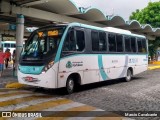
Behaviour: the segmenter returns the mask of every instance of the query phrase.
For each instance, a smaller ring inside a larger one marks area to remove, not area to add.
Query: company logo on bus
[[[23,80],[29,82],[35,82],[40,81],[36,78],[34,78],[30,76],[26,76],[28,77],[23,77]]]
[[[66,68],[72,68],[72,64],[71,61],[68,61],[66,65]]]
[[[83,66],[83,62],[82,61],[78,62],[74,62],[68,61],[66,64],[66,68],[78,67]]]

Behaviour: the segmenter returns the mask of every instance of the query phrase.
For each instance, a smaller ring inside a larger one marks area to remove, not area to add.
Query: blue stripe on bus
[[[121,74],[120,74],[119,78],[124,77],[126,73],[126,68],[125,67],[129,66],[128,65],[128,55],[126,55],[125,60],[124,68],[123,69]]]
[[[98,55],[98,64],[100,73],[103,80],[107,80],[108,77],[103,68],[105,68],[103,66],[102,55]]]
[[[55,63],[59,61],[60,59],[60,57],[63,45],[65,37],[67,33],[68,29],[66,29],[63,35],[60,43],[58,48],[56,56],[54,61]]]

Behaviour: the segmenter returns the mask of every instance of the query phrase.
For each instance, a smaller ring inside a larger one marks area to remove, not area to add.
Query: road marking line
[[[65,111],[65,110],[70,108],[77,107],[84,105],[84,104],[76,102],[71,103],[73,102],[65,104],[64,104],[57,106],[53,108],[44,109],[43,111],[45,111],[43,115],[48,116],[51,114],[56,113],[58,111]],[[30,120],[35,120],[35,118],[30,118]],[[29,120],[27,118],[23,120]],[[50,112],[45,112],[48,111]],[[45,118],[44,116],[43,119]],[[61,99],[62,99],[62,98],[61,97]],[[38,119],[38,118],[37,117],[37,119]],[[53,118],[52,117],[52,119],[53,119]]]
[[[11,110],[12,111],[18,109],[24,108],[35,105],[41,103],[50,101],[62,99],[63,98],[59,98],[55,97],[53,98],[49,98],[45,99],[47,98],[42,98],[30,101],[25,102],[20,104],[18,104],[15,106],[16,105],[12,105],[5,107],[1,107],[0,110],[2,109],[6,111],[10,111]]]
[[[6,94],[10,93],[19,92],[14,90],[12,91],[10,91],[0,92],[0,96],[2,94]]]
[[[31,96],[35,94],[25,94],[23,95],[18,95],[9,97],[1,98],[0,97],[0,102],[3,102],[9,100],[13,100],[17,98],[21,98]]]
[[[81,113],[81,111],[85,112],[86,111],[95,110],[96,108],[91,106],[85,105],[82,106],[73,108],[66,110],[69,111],[80,111]],[[61,114],[61,113],[60,112],[60,114]]]
[[[18,98],[11,100],[0,102],[0,107],[5,107],[6,106],[19,104],[24,102],[38,99],[43,98],[49,98],[52,96],[40,95],[35,95],[31,96],[22,98]]]
[[[124,117],[120,115],[113,113],[109,112],[111,113],[104,114],[106,115],[99,116],[91,120],[105,120],[103,119],[108,120],[123,120]]]
[[[68,109],[81,106],[86,105],[81,103],[75,102],[71,102],[71,103],[60,105],[53,108],[49,108],[42,111],[56,111],[54,112],[59,111],[64,111]]]
[[[76,119],[80,120],[84,119],[84,117],[80,117],[86,115],[93,111],[104,111],[100,109],[97,109],[94,107],[83,104],[82,103],[74,102],[68,99],[55,97],[46,95],[44,94],[32,95],[36,93],[27,94],[31,92],[25,91],[9,91],[9,93],[5,94],[4,95],[4,90],[0,95],[0,111],[10,111],[11,109],[15,111],[51,111],[56,112],[50,115],[46,115],[49,117],[38,118],[38,120],[42,120],[40,119],[47,120],[54,120],[52,119],[61,120],[65,119],[69,120],[73,120]],[[97,113],[98,116],[96,117],[86,117],[87,119],[85,120],[91,120],[89,119],[97,120],[101,119],[114,120],[122,120],[124,117],[114,113],[110,113],[102,115],[102,116]],[[56,117],[50,117],[52,116],[58,116]],[[72,111],[70,112],[65,112],[67,111]],[[12,118],[10,119],[14,119],[16,118]],[[112,116],[114,117],[109,117]]]
[[[48,116],[48,117],[39,118],[36,120],[55,120],[53,119],[59,120],[63,120],[69,117],[73,117],[77,116],[77,115],[82,113],[85,112],[93,110],[97,109],[96,108],[91,106],[85,105],[81,105],[83,106],[80,106],[68,109],[64,111],[58,112],[57,112],[54,114]],[[51,117],[54,116],[56,117]],[[72,112],[69,112],[70,111]],[[63,117],[60,117],[61,116]]]
[[[32,91],[20,89],[7,88],[0,88],[0,94],[8,93],[19,92],[34,92]]]
[[[18,91],[20,92],[16,92],[5,94],[0,94],[0,98],[9,97],[22,94],[29,94],[29,92],[22,92]]]
[[[1,92],[5,92],[8,91],[6,92],[11,91],[17,91],[17,89],[9,88],[0,88],[0,94]]]
[[[100,113],[100,111],[105,111],[101,109],[96,109],[91,111],[90,111],[83,113],[82,113],[75,117],[71,117],[66,119],[67,120],[75,120],[75,118],[78,120],[84,120],[84,115],[85,116],[88,116],[86,117],[85,118],[85,120],[90,120],[96,117],[96,116],[101,115],[105,114],[103,113],[105,112]],[[91,114],[92,116],[92,117],[88,115]],[[98,111],[96,112],[95,112],[94,111]],[[93,114],[93,112],[95,113]],[[94,117],[94,116],[95,116],[95,117]]]
[[[31,106],[24,108],[17,109],[14,111],[40,111],[44,109],[50,108],[51,107],[55,107],[60,105],[69,103],[73,102],[73,101],[66,99],[57,99],[59,100],[55,100],[41,103]]]

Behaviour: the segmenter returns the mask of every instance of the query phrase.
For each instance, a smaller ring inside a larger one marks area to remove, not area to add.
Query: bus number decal
[[[112,63],[118,63],[118,60],[112,60]]]
[[[130,58],[129,61],[129,63],[138,63],[138,58]]]

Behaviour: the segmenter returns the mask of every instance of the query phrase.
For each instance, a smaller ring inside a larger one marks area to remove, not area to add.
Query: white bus
[[[10,49],[11,54],[13,54],[13,52],[16,48],[16,41],[2,41],[2,45],[3,51],[4,52],[7,50],[5,49]]]
[[[126,81],[131,81],[132,76],[147,70],[148,65],[147,42],[146,38],[144,36],[133,34],[128,31],[110,28],[103,28],[77,23],[71,23],[69,24],[60,24],[48,26],[35,30],[30,36],[26,45],[23,49],[20,59],[18,69],[18,81],[23,84],[42,87],[47,88],[57,88],[66,87],[67,93],[72,93],[76,85],[80,85],[109,80],[120,78],[125,78]]]

